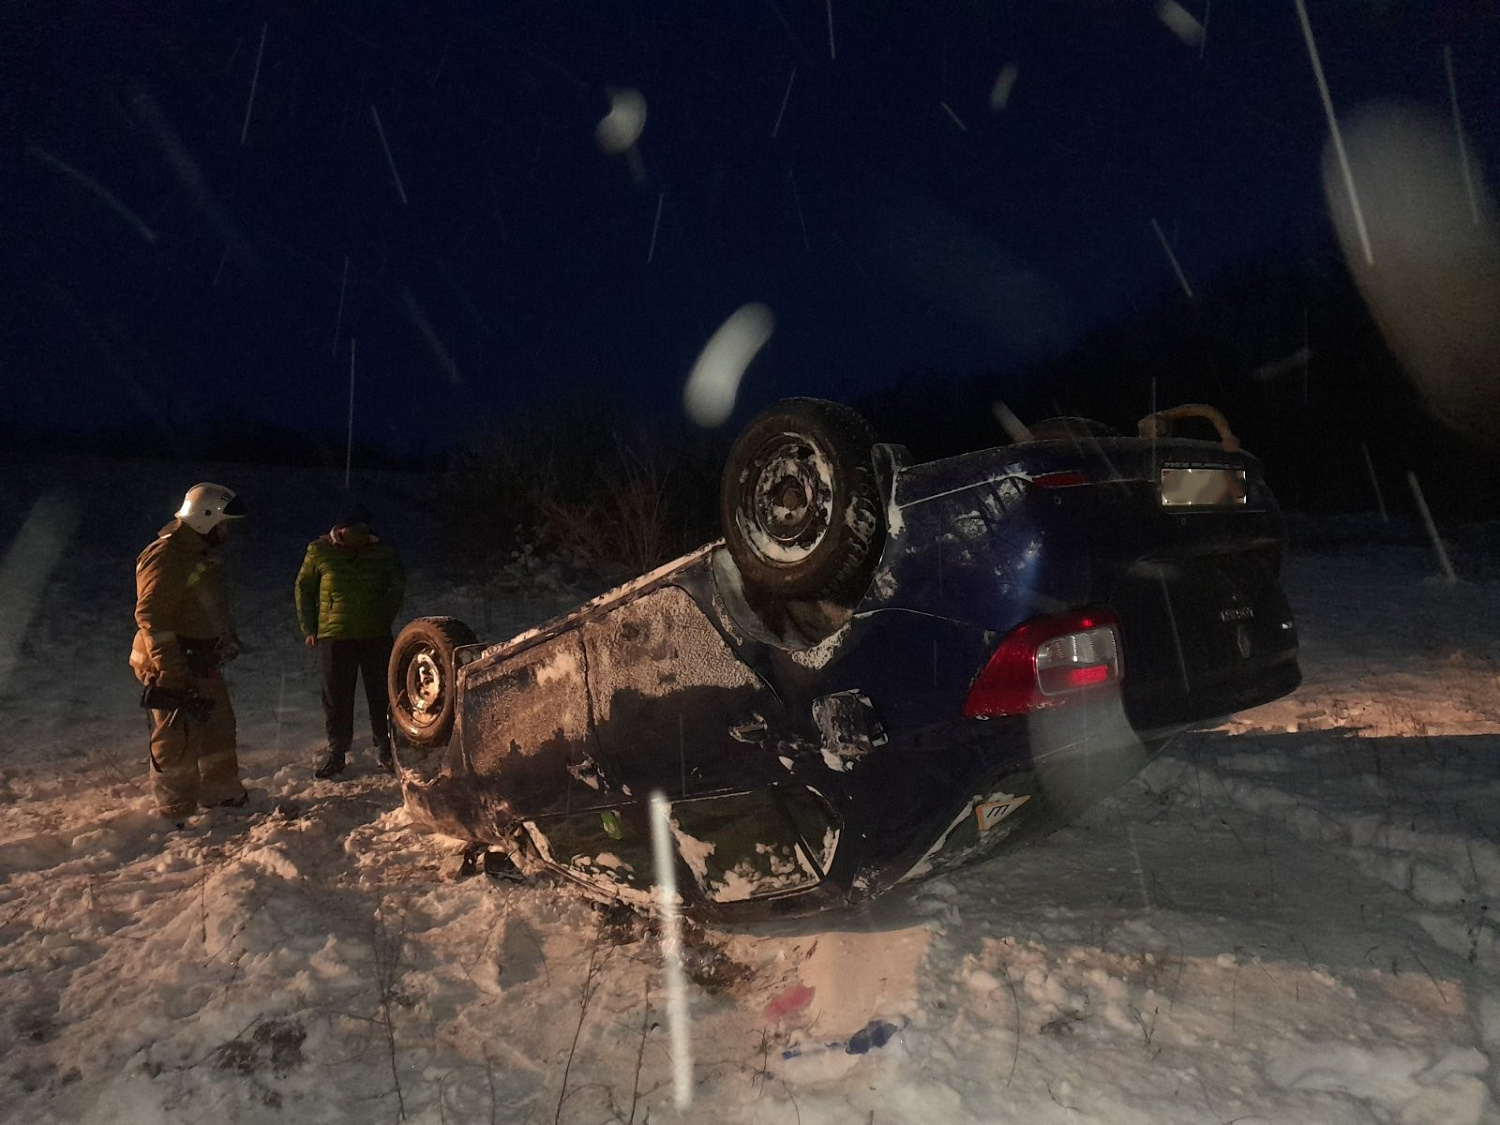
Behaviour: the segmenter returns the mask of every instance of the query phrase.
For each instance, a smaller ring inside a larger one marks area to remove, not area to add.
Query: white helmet
[[[226,519],[241,518],[246,514],[244,504],[233,491],[221,485],[205,482],[194,485],[186,493],[176,516],[199,534],[207,535],[212,529]]]

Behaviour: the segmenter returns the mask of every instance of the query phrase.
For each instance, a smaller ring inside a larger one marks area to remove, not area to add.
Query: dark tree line
[[[1473,443],[1430,418],[1384,341],[1332,245],[1324,253],[1300,262],[1247,265],[1191,297],[1175,292],[1128,320],[1094,331],[1069,352],[1029,369],[959,378],[943,372],[910,372],[890,387],[854,403],[872,422],[881,438],[906,445],[921,460],[1004,443],[993,405],[1000,401],[1025,422],[1058,416],[1087,416],[1128,435],[1145,414],[1184,402],[1208,402],[1223,411],[1246,447],[1260,457],[1282,504],[1292,512],[1316,514],[1371,511],[1381,497],[1394,517],[1409,517],[1415,509],[1406,474],[1415,472],[1436,518],[1451,523],[1490,520],[1500,508],[1500,451]],[[358,470],[385,469],[422,473],[439,484],[423,490],[441,527],[457,528],[451,548],[478,562],[529,552],[567,555],[610,575],[636,573],[718,535],[718,475],[736,424],[711,433],[692,428],[677,414],[642,417],[597,394],[579,394],[473,428],[447,448],[397,453],[373,443],[357,442],[351,456]],[[134,424],[80,433],[50,429],[33,419],[0,416],[7,441],[0,460],[78,454],[184,462],[207,461],[340,468],[350,454],[341,435],[225,418],[197,430],[170,432]]]
[[[1486,520],[1500,511],[1500,452],[1471,441],[1431,418],[1392,354],[1333,248],[1325,254],[1299,263],[1260,263],[1229,274],[1192,298],[1171,293],[1137,317],[1093,332],[1070,352],[1022,372],[953,380],[915,374],[859,404],[883,435],[908,445],[919,456],[940,456],[1005,440],[992,409],[1001,400],[1024,421],[1069,414],[1097,419],[1124,433],[1135,433],[1137,420],[1154,410],[1186,402],[1208,402],[1223,411],[1245,446],[1258,456],[1285,507],[1311,513],[1373,510],[1378,504],[1370,467],[1391,512],[1410,512],[1414,505],[1405,474],[1415,473],[1435,514],[1451,520]]]

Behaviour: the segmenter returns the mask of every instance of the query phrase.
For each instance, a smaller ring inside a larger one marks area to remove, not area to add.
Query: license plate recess
[[[1160,470],[1160,503],[1163,508],[1214,508],[1241,507],[1246,504],[1246,472],[1242,469],[1225,467],[1177,466],[1163,466]]]

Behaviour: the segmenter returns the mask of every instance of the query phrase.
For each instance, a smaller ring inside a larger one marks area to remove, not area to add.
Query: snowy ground
[[[1033,847],[838,917],[703,933],[691,944],[692,1107],[674,1109],[659,948],[651,935],[619,934],[568,890],[457,877],[456,846],[409,829],[393,782],[364,761],[340,784],[310,778],[321,726],[313,669],[292,628],[291,586],[304,542],[318,532],[336,481],[222,470],[258,511],[232,545],[248,652],[231,670],[247,782],[268,791],[256,815],[202,814],[182,833],[164,833],[149,814],[143,787],[145,732],[128,671],[132,561],[189,481],[169,469],[85,466],[24,473],[0,505],[0,1119],[21,1122],[359,1121],[913,1123],[1500,1122],[1500,927],[1488,912],[1500,889],[1500,587],[1480,558],[1447,587],[1423,547],[1360,545],[1294,555],[1287,578],[1304,637],[1305,686],[1294,696],[1182,741],[1082,822]],[[457,611],[495,640],[560,608],[572,593],[535,585],[463,586],[419,550],[422,523],[409,517],[410,614]],[[377,507],[402,485],[377,481]]]

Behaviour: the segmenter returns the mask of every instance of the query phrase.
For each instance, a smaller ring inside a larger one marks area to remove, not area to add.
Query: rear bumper
[[[1214,677],[1196,678],[1189,672],[1189,684],[1159,679],[1144,683],[1131,683],[1128,670],[1123,694],[1126,712],[1133,727],[1139,731],[1198,725],[1286,696],[1297,688],[1302,679],[1296,648],[1270,657],[1265,657]]]

